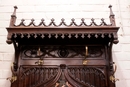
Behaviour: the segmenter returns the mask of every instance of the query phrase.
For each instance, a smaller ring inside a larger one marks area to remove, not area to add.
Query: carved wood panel
[[[21,58],[24,59],[31,59],[46,58],[85,58],[85,46],[56,46],[50,45],[52,46],[24,46],[20,49],[22,50],[21,54]],[[96,58],[100,59],[101,57],[101,59],[105,58],[105,51],[103,46],[88,46],[89,50],[88,48],[88,58]],[[38,49],[40,49],[40,54],[39,56]]]
[[[80,24],[76,23],[75,19],[72,19],[68,25],[65,21],[65,19],[61,19],[61,22],[58,24],[56,24],[54,19],[51,19],[50,23],[46,24],[44,19],[41,19],[40,23],[37,25],[33,22],[35,21],[33,18],[29,24],[25,25],[25,21],[23,18],[18,26],[15,24],[16,20],[16,12],[17,6],[14,7],[14,11],[11,17],[10,23],[9,27],[6,28],[8,32],[7,38],[6,42],[9,44],[13,43],[15,51],[15,56],[13,64],[15,66],[11,69],[13,74],[12,77],[9,77],[11,82],[11,87],[115,87],[115,83],[114,83],[116,80],[113,74],[114,72],[113,68],[112,49],[112,45],[118,43],[117,30],[118,32],[119,27],[116,27],[115,20],[115,16],[112,11],[112,7],[111,5],[109,6],[110,10],[110,24],[108,24],[103,20],[105,19],[101,19],[101,24],[96,24],[95,20],[92,17],[90,25],[86,23],[86,19],[82,18]],[[83,60],[86,59],[87,61],[87,65],[83,65]],[[113,79],[112,81],[108,78],[112,75]],[[86,51],[85,50],[85,46],[88,46],[88,51]]]
[[[70,87],[108,87],[106,81],[107,83],[106,68],[107,67],[100,66],[96,67],[90,66],[67,66],[64,64],[62,64],[58,66],[40,66],[42,67],[36,66],[21,66],[20,69],[20,75],[19,80],[20,84],[19,87],[56,87],[57,84],[59,85],[57,87],[63,87],[61,86],[65,85],[65,87],[69,87],[67,84],[71,85]]]

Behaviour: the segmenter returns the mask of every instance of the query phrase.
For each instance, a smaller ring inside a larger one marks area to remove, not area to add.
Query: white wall
[[[91,18],[95,18],[99,24],[99,19],[104,18],[105,18],[107,23],[109,23],[109,11],[108,7],[110,4],[113,5],[113,11],[116,17],[116,23],[120,28],[119,33],[118,31],[119,40],[120,42],[116,45],[113,46],[113,57],[118,67],[118,69],[116,73],[116,77],[120,79],[120,81],[116,82],[117,87],[130,87],[130,83],[129,85],[130,79],[130,28],[130,1],[128,0],[0,0],[0,87],[10,87],[10,82],[6,80],[6,78],[11,76],[10,66],[13,60],[14,56],[14,52],[13,45],[8,45],[6,42],[7,30],[4,28],[9,26],[10,15],[12,14],[13,10],[13,6],[16,5],[18,6],[17,15],[17,22],[18,22],[23,18],[27,20],[26,22],[28,23],[30,18],[34,18],[36,21],[36,23],[39,23],[41,18],[43,18],[48,22],[51,18],[55,18],[57,23],[58,23],[61,18],[65,18],[68,22],[71,18],[75,18],[79,23],[79,19],[84,18],[90,20]],[[88,23],[90,23],[89,20]]]

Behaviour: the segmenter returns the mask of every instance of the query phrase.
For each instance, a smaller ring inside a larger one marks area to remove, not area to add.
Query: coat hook
[[[87,65],[88,61],[86,58],[88,57],[88,46],[86,46],[85,49],[85,59],[83,61],[83,65]]]
[[[114,71],[112,75],[109,76],[111,77],[109,77],[111,82],[114,83],[117,81],[119,81],[119,79],[117,77],[116,79],[114,75],[117,69],[117,66],[115,64],[114,68],[115,66]]]
[[[14,64],[11,65],[12,77],[9,77],[5,79],[10,80],[11,83],[14,83],[17,79],[17,77],[13,70]]]

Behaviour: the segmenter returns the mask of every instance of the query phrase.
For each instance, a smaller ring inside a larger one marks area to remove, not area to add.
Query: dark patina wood
[[[15,5],[14,13],[11,15],[10,26],[6,28],[8,32],[7,41],[5,41],[9,44],[13,43],[14,44],[15,52],[15,56],[13,65],[12,69],[13,75],[10,79],[12,83],[11,87],[63,87],[115,87],[115,85],[114,81],[111,81],[110,78],[111,74],[113,76],[114,71],[113,68],[112,51],[111,51],[113,43],[116,44],[118,43],[117,30],[118,32],[119,27],[117,27],[116,28],[114,15],[111,8],[113,6],[109,6],[110,10],[110,16],[109,16],[111,24],[107,24],[104,20],[105,19],[101,19],[101,24],[97,25],[95,21],[92,17],[90,24],[86,24],[85,19],[83,18],[81,19],[81,23],[77,24],[75,19],[71,19],[70,24],[65,23],[65,19],[61,19],[61,22],[58,24],[56,24],[54,19],[51,19],[50,23],[46,24],[44,19],[41,19],[41,22],[37,25],[35,25],[34,21],[36,20],[32,19],[31,18],[31,22],[27,25],[25,25],[25,21],[23,18],[20,23],[21,24],[16,25],[15,23],[16,19],[16,11],[17,7]],[[16,79],[13,78],[16,77]]]

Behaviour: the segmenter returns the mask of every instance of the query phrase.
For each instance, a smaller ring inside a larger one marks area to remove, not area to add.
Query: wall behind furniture
[[[90,23],[91,18],[95,18],[95,22],[100,23],[100,18],[105,18],[107,23],[111,23],[109,21],[109,10],[108,6],[111,4],[113,7],[113,11],[115,15],[116,20],[116,24],[120,27],[120,29],[118,33],[119,38],[119,42],[118,44],[113,46],[113,54],[114,62],[117,64],[118,68],[116,73],[116,77],[121,80],[117,82],[116,83],[117,87],[130,87],[130,83],[129,85],[130,79],[130,28],[130,1],[128,0],[0,0],[0,87],[10,87],[10,82],[6,80],[6,78],[11,76],[11,72],[10,67],[14,57],[14,50],[13,45],[8,45],[6,42],[7,34],[6,27],[8,27],[9,26],[10,16],[14,10],[12,6],[16,5],[18,6],[17,15],[17,25],[23,17],[24,18],[27,25],[30,21],[30,19],[34,18],[36,22],[37,25],[43,17],[46,21],[48,24],[51,18],[55,18],[56,23],[60,23],[59,22],[61,18],[65,18],[67,23],[73,18],[79,23],[81,18],[85,18],[87,23]]]

